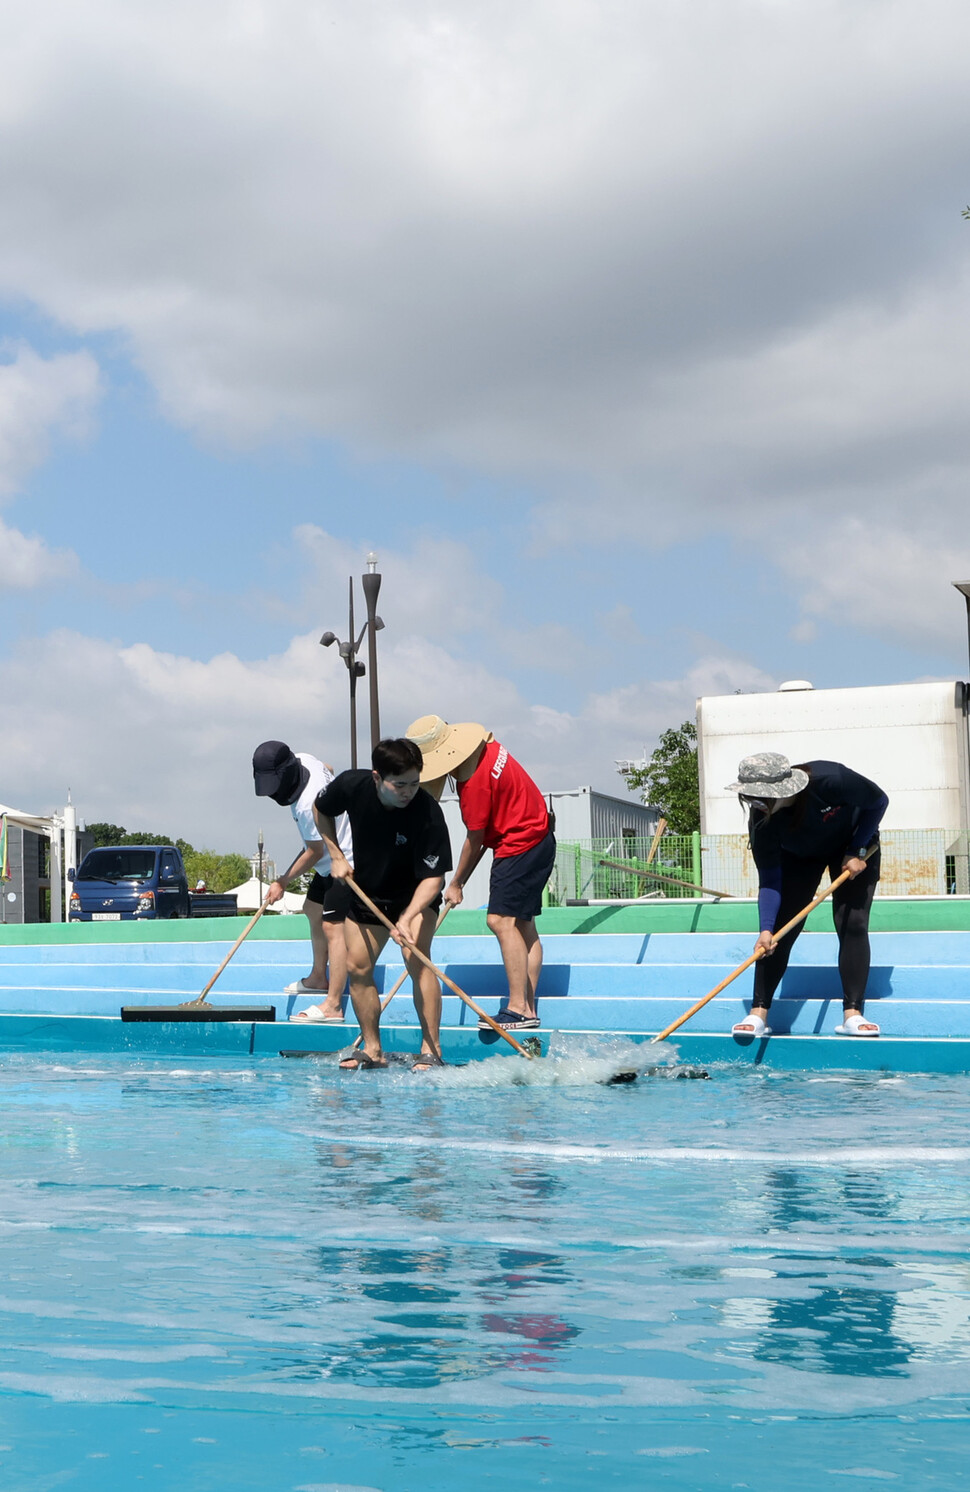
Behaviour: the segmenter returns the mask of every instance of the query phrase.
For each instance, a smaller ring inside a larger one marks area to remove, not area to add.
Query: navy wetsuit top
[[[807,788],[787,805],[768,817],[761,808],[753,807],[748,821],[751,850],[759,873],[759,915],[761,931],[773,931],[781,903],[783,855],[819,861],[825,866],[850,855],[857,856],[878,840],[878,827],[888,805],[888,797],[878,785],[841,764],[824,760],[798,764],[810,774]]]

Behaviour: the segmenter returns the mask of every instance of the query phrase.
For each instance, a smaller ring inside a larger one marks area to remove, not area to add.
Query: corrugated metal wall
[[[651,837],[655,831],[660,817],[658,809],[637,802],[633,797],[628,801],[593,792],[591,796],[591,820],[589,837],[595,839],[616,839],[619,847],[623,840],[638,840]]]

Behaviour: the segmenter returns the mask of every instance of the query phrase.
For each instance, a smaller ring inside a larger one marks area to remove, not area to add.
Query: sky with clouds
[[[137,0],[0,0],[5,45],[0,62],[0,801],[46,812],[71,792],[82,816],[177,834],[220,850],[249,847],[260,824],[280,856],[291,848],[282,815],[251,796],[250,752],[266,736],[347,764],[346,670],[319,633],[346,630],[347,577],[380,554],[382,725],[395,733],[424,712],[486,721],[547,789],[590,783],[623,792],[613,766],[692,714],[697,694],[771,688],[790,676],[833,687],[966,673],[964,606],[949,582],[970,576],[970,392],[968,162],[970,11],[963,0],[376,0],[172,0],[164,8]]]

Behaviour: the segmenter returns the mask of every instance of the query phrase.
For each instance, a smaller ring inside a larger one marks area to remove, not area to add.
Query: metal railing
[[[560,842],[548,891],[550,904],[559,905],[578,900],[683,899],[719,893],[732,898],[756,897],[759,880],[746,835],[663,835],[649,864],[652,839],[594,839]],[[877,895],[970,895],[970,836],[963,834],[954,840],[943,830],[889,830],[882,833],[881,878]],[[650,872],[650,880],[633,872]]]

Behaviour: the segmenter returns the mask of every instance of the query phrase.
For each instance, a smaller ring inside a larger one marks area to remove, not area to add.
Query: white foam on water
[[[293,1492],[382,1492],[382,1489],[368,1485],[340,1483],[324,1483],[300,1484],[294,1487]]]
[[[293,1492],[382,1492],[382,1489],[371,1486],[366,1486],[359,1484],[335,1483],[324,1483],[300,1484],[294,1487]]]
[[[653,1162],[680,1164],[731,1164],[823,1168],[836,1168],[848,1174],[874,1166],[889,1167],[913,1164],[965,1164],[970,1161],[970,1146],[886,1146],[854,1147],[849,1157],[841,1144],[824,1151],[765,1150],[746,1147],[626,1146],[578,1145],[540,1142],[518,1143],[495,1139],[453,1138],[380,1133],[373,1135],[327,1135],[316,1132],[314,1138],[334,1144],[388,1148],[450,1150],[566,1163]]]
[[[49,1357],[81,1361],[115,1361],[157,1363],[182,1361],[195,1358],[212,1359],[224,1359],[228,1354],[225,1348],[208,1344],[132,1349],[77,1347],[59,1344],[47,1344],[33,1348]]]
[[[420,1082],[448,1090],[499,1090],[511,1087],[580,1087],[608,1083],[620,1073],[676,1078],[684,1069],[672,1044],[662,1050],[621,1038],[593,1038],[586,1040],[576,1037],[566,1049],[530,1059],[501,1050],[484,1059],[432,1069],[420,1074]],[[414,1085],[419,1076],[393,1063],[383,1080]],[[522,1042],[528,1041],[530,1033],[522,1033]]]
[[[666,1458],[705,1454],[710,1453],[706,1447],[684,1446],[664,1446],[639,1449],[634,1454],[638,1455],[662,1457]]]
[[[0,1386],[9,1392],[36,1395],[66,1403],[143,1403],[149,1401],[148,1396],[132,1386],[125,1386],[123,1381],[73,1377],[64,1375],[0,1372]]]
[[[848,1476],[879,1480],[888,1480],[899,1479],[900,1473],[868,1467],[852,1467],[854,1468],[828,1469],[828,1475]]]

